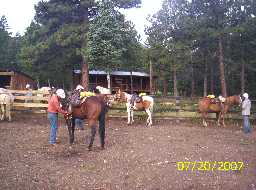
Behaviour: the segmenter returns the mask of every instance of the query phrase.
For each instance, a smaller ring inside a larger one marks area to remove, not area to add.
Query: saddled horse
[[[0,89],[0,108],[1,106],[0,113],[0,119],[3,120],[8,118],[9,122],[10,121],[12,120],[11,115],[11,108],[14,101],[14,97],[7,89],[1,88]]]
[[[68,101],[67,104],[62,108],[66,109],[68,108],[70,114],[69,115],[65,117],[68,128],[69,136],[70,140],[70,144],[74,143],[75,120],[75,118],[82,119],[87,119],[88,123],[88,127],[91,128],[91,137],[90,142],[88,147],[88,151],[92,149],[93,142],[95,137],[97,121],[99,121],[99,133],[101,145],[101,148],[104,149],[105,141],[105,116],[107,111],[107,107],[106,104],[103,99],[99,96],[100,97],[94,96],[90,96],[85,99],[79,106],[72,106]]]
[[[116,100],[125,102],[126,104],[127,111],[128,115],[128,120],[127,124],[132,124],[134,121],[133,116],[134,118],[133,110],[139,110],[144,111],[146,112],[148,116],[146,124],[147,126],[151,126],[152,124],[152,118],[154,101],[152,97],[150,96],[146,96],[146,95],[141,97],[141,101],[139,102],[134,101],[134,105],[131,104],[131,101],[132,95],[122,91],[119,88],[116,92],[115,97]]]
[[[242,101],[240,95],[233,95],[235,96],[230,96],[225,98],[225,100],[221,105],[221,102],[220,101],[216,102],[212,102],[210,98],[204,97],[203,98],[199,100],[198,105],[199,112],[202,114],[203,122],[203,126],[207,126],[206,119],[208,113],[216,113],[217,115],[217,123],[219,127],[220,125],[220,120],[222,117],[222,124],[225,128],[224,117],[225,115],[229,110],[232,106],[236,105],[240,105]]]

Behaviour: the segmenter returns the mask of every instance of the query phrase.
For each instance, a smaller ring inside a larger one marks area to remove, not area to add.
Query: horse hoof
[[[88,151],[92,151],[92,147],[88,147]]]
[[[105,149],[104,145],[102,148],[101,146],[101,150],[104,150]]]

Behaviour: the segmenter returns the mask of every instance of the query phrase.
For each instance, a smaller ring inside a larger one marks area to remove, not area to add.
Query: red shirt
[[[47,111],[52,113],[56,113],[60,112],[60,113],[64,114],[67,112],[65,111],[62,109],[61,109],[59,100],[57,96],[58,95],[53,94],[48,103],[48,107]]]

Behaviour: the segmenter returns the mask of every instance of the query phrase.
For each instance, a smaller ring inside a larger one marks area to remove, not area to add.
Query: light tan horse
[[[224,117],[225,115],[229,110],[232,106],[236,105],[240,105],[242,101],[241,102],[241,97],[238,95],[233,95],[235,96],[230,96],[225,98],[225,101],[222,106],[221,104],[218,100],[218,102],[212,102],[210,98],[204,97],[203,98],[199,100],[198,105],[199,112],[202,114],[203,122],[203,126],[207,127],[206,118],[208,113],[216,113],[217,115],[217,125],[220,126],[220,120],[222,117],[222,124],[225,128]]]
[[[8,90],[1,88],[0,89],[0,108],[1,106],[0,113],[0,119],[3,120],[8,118],[9,122],[10,121],[12,120],[11,115],[11,108],[14,101],[14,97]]]
[[[127,110],[128,116],[128,120],[127,124],[131,124],[134,122],[133,115],[133,110],[139,110],[144,111],[146,112],[148,116],[146,124],[147,126],[151,126],[152,124],[152,118],[154,101],[152,97],[148,96],[142,96],[141,101],[139,102],[134,101],[134,106],[131,105],[131,101],[132,95],[125,92],[122,92],[119,88],[116,92],[115,97],[118,101],[122,101],[126,103]]]

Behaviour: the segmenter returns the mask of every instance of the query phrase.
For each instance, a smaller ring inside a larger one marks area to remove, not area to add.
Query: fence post
[[[179,123],[180,122],[179,118],[180,116],[180,112],[179,114],[180,110],[180,97],[179,96],[175,96],[175,104],[176,118],[176,123]]]

